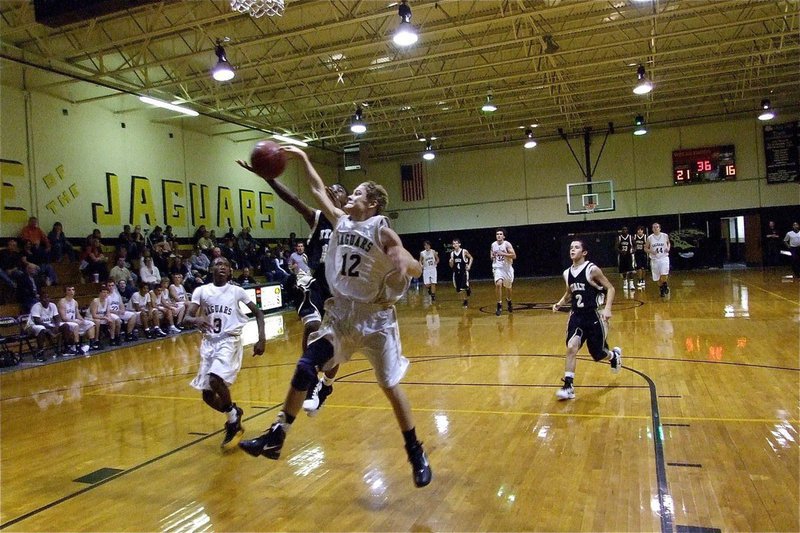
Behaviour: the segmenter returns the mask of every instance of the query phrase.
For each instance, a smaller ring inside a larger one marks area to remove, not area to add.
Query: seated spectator
[[[127,258],[132,262],[134,262],[140,259],[146,248],[145,238],[142,232],[142,229],[140,225],[136,225],[132,234],[131,235],[131,243]]]
[[[108,259],[103,253],[99,238],[93,237],[88,246],[84,249],[83,256],[83,260],[81,264],[84,275],[89,277],[89,279],[95,282],[105,282],[108,278],[109,274],[108,267]]]
[[[27,241],[32,243],[32,261],[29,257],[30,261],[37,264],[47,263],[50,255],[51,246],[47,236],[39,226],[37,217],[30,217],[27,224],[20,232],[19,237],[23,242]]]
[[[31,308],[28,320],[25,327],[25,331],[36,337],[37,349],[35,355],[35,359],[42,362],[46,359],[44,353],[44,343],[48,343],[53,352],[53,357],[60,355],[59,347],[62,331],[69,328],[65,324],[59,325],[58,320],[58,308],[49,300],[48,289],[45,287],[41,287],[39,295],[39,299]]]
[[[168,324],[168,333],[180,333],[180,331],[175,325],[175,309],[170,300],[167,292],[159,282],[150,292],[150,299],[152,307],[158,312],[158,320],[157,324]]]
[[[167,335],[160,329],[158,314],[152,303],[148,284],[144,282],[140,282],[138,291],[132,295],[128,305],[129,310],[138,313],[138,319],[144,330],[145,337],[149,339],[155,337],[166,337]]]
[[[134,341],[138,340],[135,330],[137,322],[138,314],[128,310],[126,307],[124,299],[117,289],[116,285],[113,281],[109,280],[107,284],[109,294],[108,299],[109,310],[114,315],[118,317],[125,326],[125,331],[120,333],[121,341]]]
[[[196,230],[193,236],[192,240],[192,244],[196,247],[199,242],[200,238],[202,238],[207,230],[206,226],[204,225],[200,225]]]
[[[120,293],[124,301],[126,304],[131,297],[136,291],[135,288],[135,283],[129,283],[123,279],[116,284],[118,292]]]
[[[102,238],[101,232],[99,229],[95,228],[92,232],[92,233],[87,236],[84,243],[84,247],[91,245],[96,238],[100,242]]]
[[[18,242],[14,239],[10,239],[7,243],[6,248],[0,254],[0,280],[10,288],[16,289],[17,285],[17,280],[24,275],[22,257],[18,247]]]
[[[193,272],[196,275],[203,278],[209,274],[210,266],[210,261],[209,256],[202,252],[203,251],[197,246],[194,253],[190,256],[190,261]]]
[[[60,262],[62,257],[66,255],[69,261],[74,262],[76,259],[76,254],[72,245],[67,239],[63,231],[63,225],[59,222],[55,222],[51,231],[47,236],[51,246],[49,260],[52,262]]]
[[[242,273],[236,280],[237,283],[242,286],[254,284],[257,282],[251,275],[250,269],[247,267],[245,267],[242,272]]]
[[[169,257],[168,266],[165,272],[171,277],[174,273],[179,273],[183,274],[184,270],[184,262],[181,256],[173,254]]]
[[[65,296],[59,300],[57,307],[60,320],[66,327],[64,333],[65,343],[71,345],[69,353],[75,355],[85,354],[91,348],[99,348],[99,343],[98,336],[100,331],[95,325],[93,321],[85,319],[81,314],[79,309],[78,302],[74,299],[75,291],[75,286],[67,286],[65,289]],[[85,341],[81,345],[81,338]]]
[[[171,246],[169,242],[165,240],[162,240],[154,245],[151,250],[151,255],[153,258],[155,265],[162,271],[166,272],[169,268],[169,258],[173,255]]]
[[[219,248],[219,249],[223,257],[227,258],[233,269],[234,268],[238,268],[240,264],[243,266],[247,265],[247,263],[240,263],[240,257],[237,251],[234,247],[234,241],[228,238]]]
[[[125,257],[117,257],[117,263],[111,270],[108,277],[111,280],[116,284],[123,280],[129,283],[133,286],[135,282],[133,275],[129,268],[126,265]]]
[[[51,265],[45,261],[43,262],[37,262],[37,258],[44,259],[36,251],[33,244],[29,241],[23,241],[23,247],[20,253],[22,257],[21,258],[23,264],[34,263],[40,268],[38,272],[46,285],[52,285],[57,284],[57,276],[55,271]]]
[[[207,255],[210,256],[212,250],[215,245],[214,243],[210,238],[210,233],[206,230],[202,236],[198,240],[197,245],[202,252]]]
[[[164,237],[161,226],[156,225],[153,230],[150,234],[147,239],[149,247],[152,248],[156,245],[164,241]]]
[[[108,328],[109,334],[111,338],[110,345],[117,346],[121,345],[120,333],[121,329],[121,318],[112,313],[108,299],[109,295],[109,289],[104,283],[100,288],[98,297],[91,302],[89,309],[89,316],[94,322],[99,330],[105,324]]]
[[[151,287],[155,287],[160,284],[161,276],[159,269],[154,264],[152,257],[144,257],[144,263],[140,269],[139,278]]]
[[[271,251],[267,250],[262,259],[262,271],[269,281],[281,283],[283,285],[290,275],[282,266],[279,258],[274,256]]]
[[[21,305],[21,309],[23,313],[28,313],[31,308],[39,299],[39,291],[47,285],[39,274],[39,267],[33,263],[27,263],[25,266],[25,273],[18,278],[17,283],[17,298]]]
[[[182,274],[184,288],[191,294],[195,288],[205,283],[203,278],[198,271],[192,268],[191,259],[186,257],[183,261],[181,274]]]
[[[175,235],[174,236],[173,228],[170,224],[165,227],[164,234],[164,240],[171,243],[173,242],[177,242],[177,239]]]
[[[130,253],[130,246],[132,242],[132,234],[130,225],[126,224],[123,228],[123,231],[119,235],[117,243],[117,249],[118,251],[123,249]]]

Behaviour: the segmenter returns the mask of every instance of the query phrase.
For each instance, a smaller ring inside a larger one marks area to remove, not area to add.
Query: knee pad
[[[317,367],[304,355],[298,362],[291,383],[293,389],[306,391],[317,382]]]

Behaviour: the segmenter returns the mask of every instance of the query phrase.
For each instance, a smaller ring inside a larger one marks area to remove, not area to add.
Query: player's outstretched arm
[[[385,226],[381,228],[381,242],[384,243],[384,251],[389,257],[398,272],[402,275],[412,277],[418,277],[422,275],[422,267],[419,261],[414,258],[412,254],[403,247],[400,237],[390,228]]]
[[[600,268],[595,266],[588,274],[589,279],[602,286],[606,289],[605,305],[601,313],[603,318],[606,320],[610,319],[612,315],[612,307],[615,296],[615,288],[609,281]]]
[[[264,179],[281,199],[295,209],[304,219],[310,227],[313,227],[315,222],[315,214],[314,210],[304,202],[293,192],[277,179],[267,179],[256,171],[253,167],[243,160],[235,161],[242,167],[258,175]]]
[[[306,178],[311,189],[312,194],[326,217],[332,222],[337,220],[342,216],[346,214],[343,210],[336,207],[328,195],[323,181],[312,165],[306,153],[294,146],[283,146],[282,148],[288,157],[299,159],[304,165],[306,172]]]
[[[263,312],[252,302],[248,302],[247,305],[248,309],[254,314],[256,320],[258,331],[258,339],[254,346],[253,357],[261,355],[265,352],[265,328]]]

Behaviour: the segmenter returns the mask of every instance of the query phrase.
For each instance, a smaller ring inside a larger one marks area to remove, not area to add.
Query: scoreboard
[[[675,185],[736,180],[735,145],[725,145],[699,148],[677,150],[672,152],[673,166],[673,179]]]

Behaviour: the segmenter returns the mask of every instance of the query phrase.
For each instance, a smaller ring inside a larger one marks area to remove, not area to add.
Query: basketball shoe
[[[326,399],[331,394],[333,389],[332,385],[325,385],[322,379],[319,379],[316,385],[308,391],[306,400],[303,403],[303,408],[306,412],[308,416],[314,416],[318,413]]]
[[[239,442],[239,447],[252,456],[256,457],[262,455],[270,459],[276,460],[279,459],[282,448],[286,435],[281,423],[277,420],[269,429],[260,436],[254,439]]]
[[[414,445],[405,447],[408,455],[409,461],[412,465],[412,475],[416,487],[420,488],[426,486],[431,482],[432,476],[432,471],[428,459],[421,442],[417,441]]]
[[[237,414],[237,421],[232,423],[228,422],[225,423],[225,435],[220,447],[225,451],[228,451],[234,449],[241,439],[244,433],[244,429],[241,423],[241,421],[243,414],[243,409],[240,408],[234,404]]]
[[[513,313],[513,307],[512,302],[511,300],[507,300],[507,309],[509,313]]]
[[[573,384],[573,378],[566,377],[561,380],[565,383],[556,393],[556,395],[559,400],[574,399],[575,397],[574,389]]]
[[[502,312],[502,305],[499,301],[497,304],[496,312],[496,316],[500,316]]]
[[[619,373],[622,365],[622,351],[620,347],[614,347],[612,350],[612,356],[610,362],[611,369],[612,373]]]

